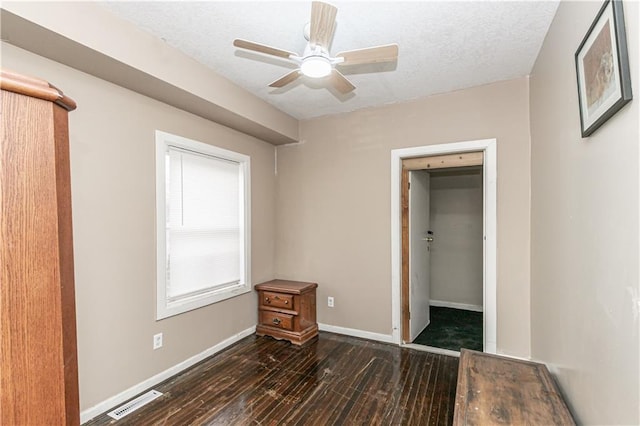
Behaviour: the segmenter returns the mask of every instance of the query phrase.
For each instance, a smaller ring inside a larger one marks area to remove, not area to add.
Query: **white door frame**
[[[402,345],[401,336],[401,213],[400,207],[401,201],[401,175],[403,159],[428,156],[482,151],[484,155],[483,174],[483,222],[484,238],[483,261],[483,297],[484,351],[488,353],[496,353],[497,331],[497,176],[497,139],[480,140],[397,149],[391,151],[391,218],[392,314],[392,342]]]

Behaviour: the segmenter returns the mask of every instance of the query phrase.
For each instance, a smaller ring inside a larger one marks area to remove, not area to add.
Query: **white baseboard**
[[[113,408],[146,390],[190,367],[210,356],[222,350],[255,332],[256,327],[252,326],[199,353],[149,378],[140,383],[89,408],[81,412],[80,419],[80,423],[85,423],[97,416]]]
[[[362,338],[379,341],[386,343],[393,343],[393,336],[356,329],[342,327],[319,323],[318,326],[320,331],[326,331],[334,333],[339,334]]]
[[[460,358],[460,352],[447,349],[434,347],[424,345],[409,343],[411,344],[406,344],[400,345],[403,347],[420,351],[451,356]]]
[[[430,304],[431,306],[452,308],[478,312],[483,312],[483,307],[479,305],[475,305],[452,302],[435,300],[430,300]]]
[[[541,363],[547,365],[549,368],[549,365],[542,361],[539,361],[534,359],[529,356],[530,357],[525,357],[508,354],[500,353],[496,353],[496,355],[497,355],[517,360],[533,362]]]

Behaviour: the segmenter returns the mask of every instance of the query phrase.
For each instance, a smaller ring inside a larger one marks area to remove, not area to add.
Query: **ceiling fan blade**
[[[373,63],[390,62],[395,61],[398,56],[398,44],[391,44],[386,45],[353,50],[338,53],[335,57],[343,57],[344,61],[341,65],[353,65]]]
[[[337,70],[333,69],[332,73],[329,78],[329,81],[332,86],[341,93],[344,94],[348,93],[354,90],[355,86],[343,75]]]
[[[335,20],[337,13],[337,8],[332,5],[318,1],[312,2],[312,7],[310,25],[310,37],[309,41],[312,46],[318,45],[322,47],[327,51],[329,50],[335,29]]]
[[[285,75],[279,79],[269,84],[269,87],[274,87],[279,88],[284,86],[292,82],[298,78],[300,74],[299,68]]]
[[[292,56],[297,56],[296,53],[287,51],[280,49],[257,43],[245,40],[239,39],[234,39],[233,46],[265,54],[283,58],[288,59]]]

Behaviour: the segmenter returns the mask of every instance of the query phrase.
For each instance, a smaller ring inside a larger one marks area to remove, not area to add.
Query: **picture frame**
[[[601,8],[577,50],[575,56],[581,127],[582,138],[588,137],[632,99],[631,80],[622,0],[607,0]]]

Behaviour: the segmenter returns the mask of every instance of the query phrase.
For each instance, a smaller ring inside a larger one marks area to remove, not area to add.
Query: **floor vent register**
[[[163,395],[163,394],[155,390],[150,391],[141,395],[108,413],[110,417],[117,420],[121,419],[136,410],[146,405],[157,398]]]

